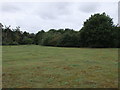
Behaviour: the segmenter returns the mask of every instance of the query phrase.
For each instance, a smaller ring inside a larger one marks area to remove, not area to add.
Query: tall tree
[[[90,47],[112,47],[112,42],[110,41],[114,40],[111,38],[113,38],[111,33],[112,33],[113,22],[111,18],[107,15],[104,13],[100,14],[97,14],[91,15],[91,17],[84,22],[84,26],[83,27],[80,31],[80,40],[81,46]]]

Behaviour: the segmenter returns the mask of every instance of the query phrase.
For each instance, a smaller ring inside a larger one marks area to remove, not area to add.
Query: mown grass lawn
[[[25,45],[21,46],[3,46],[2,58],[3,72],[2,74],[3,78],[2,85],[3,83],[3,88],[117,88],[118,86],[118,49],[116,48],[104,48],[106,49],[100,48],[69,48],[53,47],[49,47],[33,45]]]

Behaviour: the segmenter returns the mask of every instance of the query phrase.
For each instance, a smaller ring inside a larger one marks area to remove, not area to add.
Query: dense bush
[[[62,36],[58,41],[58,42],[57,46],[70,47],[74,47],[78,46],[78,34],[73,31],[71,34],[68,30],[67,32],[65,32]]]

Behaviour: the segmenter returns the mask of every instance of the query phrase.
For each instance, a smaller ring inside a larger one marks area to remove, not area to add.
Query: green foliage
[[[113,38],[112,34],[112,30],[113,24],[112,19],[104,13],[102,14],[96,14],[92,16],[84,22],[84,25],[80,32],[80,41],[82,46],[87,47],[112,47]]]
[[[26,44],[33,44],[34,42],[34,36],[35,38],[34,34],[30,34],[26,32],[24,32],[24,33],[20,31],[20,27],[16,27],[16,29],[11,30],[10,27],[11,26],[7,27],[6,27],[2,29],[2,45],[13,45]]]
[[[120,27],[115,26],[113,29],[113,33],[112,33],[114,41],[114,43],[113,41],[114,47],[116,47],[120,48]]]
[[[58,42],[60,39],[62,35],[62,34],[56,31],[52,32],[54,31],[49,31],[47,32],[46,32],[42,40],[42,45],[49,46],[57,46]],[[56,32],[56,33],[55,34],[55,32]]]
[[[74,47],[78,46],[78,39],[77,34],[73,31],[72,33],[68,31],[64,33],[58,42],[57,46],[70,47]]]
[[[4,28],[6,29],[2,29],[2,35],[3,45],[10,45],[13,41],[13,37],[14,39],[13,34],[9,27]]]
[[[40,44],[47,46],[51,46],[50,40],[52,39],[52,34],[46,33],[45,32],[44,38],[43,36],[42,43]]]
[[[37,45],[41,45],[42,43],[42,39],[44,35],[45,31],[43,30],[39,31],[35,36],[35,44]]]
[[[19,43],[15,41],[11,43],[9,44],[11,45],[19,45]]]
[[[24,37],[22,41],[22,44],[32,44],[33,42],[34,41],[30,38],[26,37]]]

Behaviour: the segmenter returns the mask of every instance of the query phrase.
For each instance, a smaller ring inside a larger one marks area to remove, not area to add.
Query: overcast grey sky
[[[13,29],[14,28],[17,26],[20,26],[22,31],[27,31],[33,33],[35,33],[42,29],[46,31],[47,31],[50,29],[70,28],[76,30],[80,30],[83,25],[84,21],[90,17],[92,15],[96,13],[102,13],[104,12],[110,16],[113,20],[114,24],[117,24],[118,22],[118,2],[3,2],[1,3],[0,4],[0,22],[4,25],[11,25]]]

